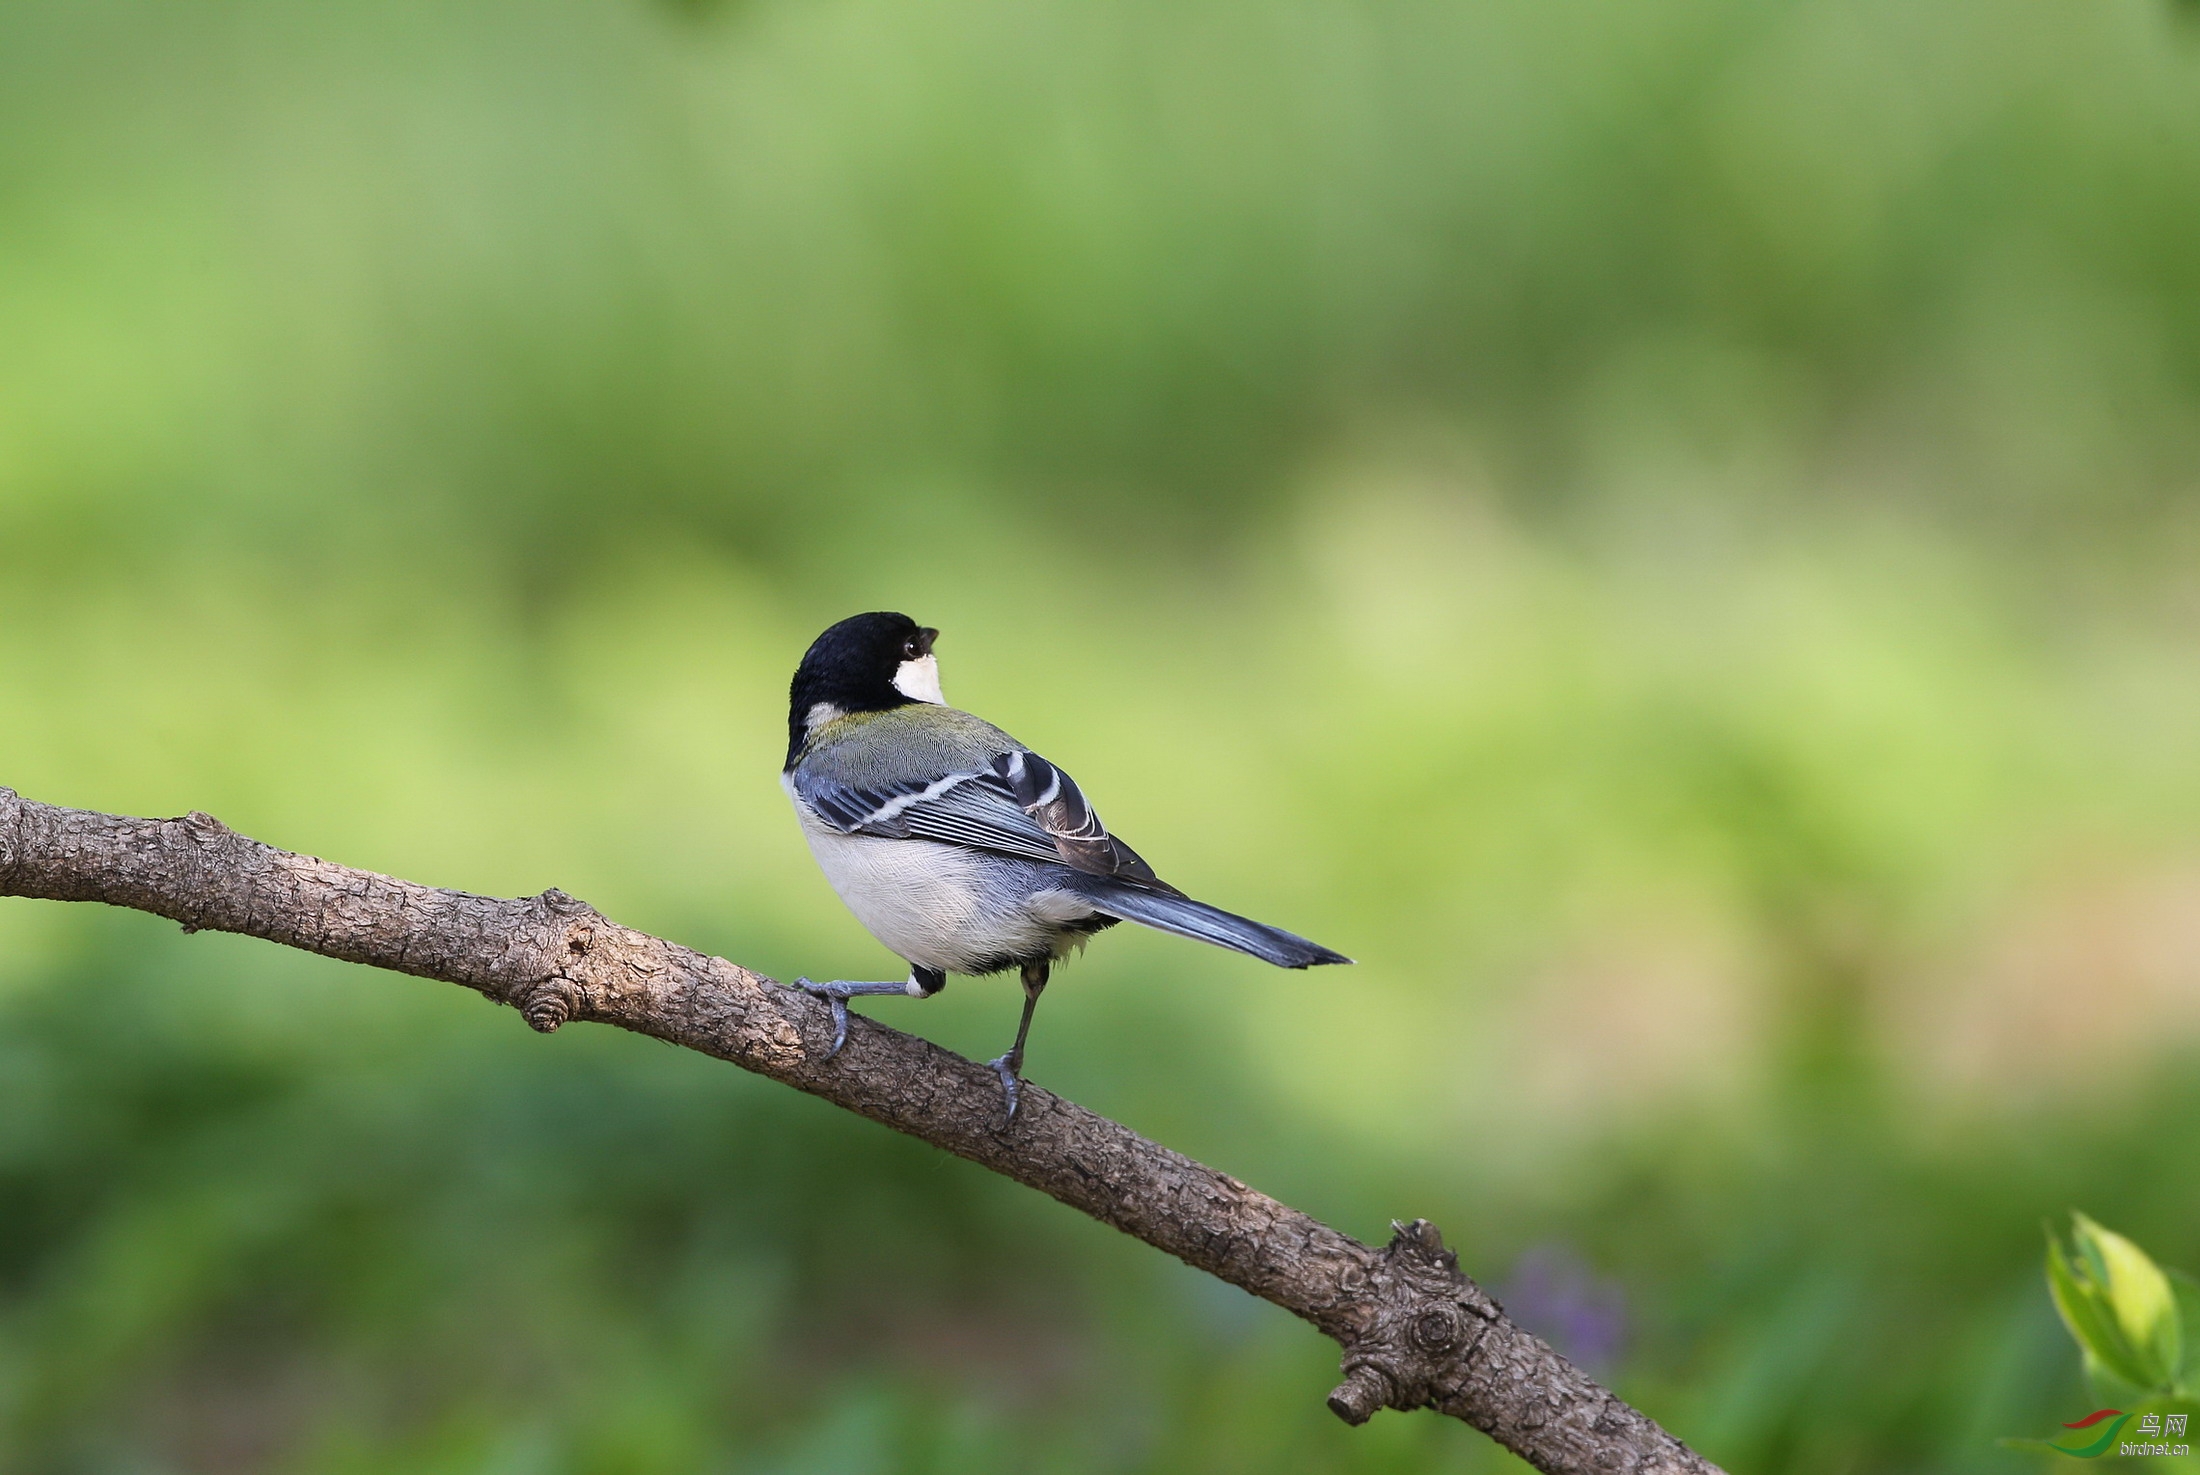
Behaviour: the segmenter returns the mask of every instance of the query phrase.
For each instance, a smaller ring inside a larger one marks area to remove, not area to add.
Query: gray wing
[[[1070,776],[1034,752],[1018,749],[994,758],[988,766],[929,779],[859,787],[795,770],[793,786],[819,817],[845,833],[932,840],[1039,861],[1061,863],[1086,874],[1109,877],[1174,895],[1135,851],[1108,833]]]

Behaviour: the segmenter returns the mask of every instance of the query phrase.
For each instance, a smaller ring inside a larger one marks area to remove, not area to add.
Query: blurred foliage
[[[2191,1295],[2180,1295],[2171,1277],[2134,1243],[2074,1210],[2067,1243],[2049,1230],[2046,1282],[2059,1315],[2082,1355],[2088,1394],[2099,1407],[2079,1420],[2065,1420],[2053,1439],[2013,1438],[2003,1441],[2010,1446],[2092,1459],[2135,1443],[2155,1447],[2155,1452],[2130,1458],[2189,1452],[2189,1426],[2200,1407],[2188,1390],[2191,1381],[2188,1330],[2200,1316],[2200,1307]],[[2178,1271],[2174,1278],[2194,1289],[2192,1278]]]
[[[2067,1246],[2050,1238],[2047,1260],[2049,1286],[2059,1315],[2084,1355],[2087,1373],[2097,1390],[2105,1383],[2120,1384],[2140,1394],[2180,1394],[2185,1372],[2182,1312],[2169,1276],[2132,1242],[2076,1212]]]
[[[621,919],[776,973],[866,977],[887,964],[814,874],[776,786],[786,675],[810,635],[852,609],[900,606],[941,627],[947,693],[1061,760],[1173,882],[1351,951],[1357,969],[1299,976],[1122,928],[1051,989],[1032,1043],[1035,1078],[1366,1237],[1425,1213],[1520,1312],[1733,1470],[2024,1470],[1995,1436],[2067,1418],[2078,1362],[2038,1289],[2037,1224],[2083,1201],[2173,1262],[2200,1263],[2200,660],[2200,289],[2200,51],[2173,7],[2137,1],[1126,0],[420,2],[23,0],[0,8],[0,780],[38,799],[147,814],[204,808],[271,842],[482,892],[566,887]],[[1346,1430],[1322,1408],[1334,1351],[1302,1326],[1005,1183],[709,1061],[585,1028],[542,1040],[461,992],[79,907],[0,903],[0,1469],[77,1472],[1413,1472],[1510,1464],[1471,1430],[1423,1415]],[[1014,1022],[1014,989],[959,979],[938,1002],[875,1009],[967,1053],[996,1054]]]

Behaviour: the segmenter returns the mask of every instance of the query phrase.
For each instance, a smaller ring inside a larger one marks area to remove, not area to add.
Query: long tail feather
[[[1181,936],[1238,951],[1286,968],[1349,963],[1353,960],[1289,932],[1236,915],[1180,895],[1171,896],[1096,879],[1096,884],[1080,887],[1098,909],[1107,914]]]

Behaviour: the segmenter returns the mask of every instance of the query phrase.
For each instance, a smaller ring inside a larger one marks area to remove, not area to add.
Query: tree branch
[[[516,1009],[543,1033],[575,1021],[602,1022],[706,1053],[822,1098],[1028,1185],[1301,1317],[1342,1345],[1344,1379],[1327,1400],[1339,1417],[1361,1424],[1381,1408],[1432,1407],[1473,1424],[1544,1472],[1590,1475],[1660,1472],[1718,1475],[1713,1466],[1518,1326],[1469,1278],[1425,1220],[1398,1226],[1389,1246],[1375,1249],[1098,1115],[1027,1083],[1015,1121],[1006,1121],[997,1081],[986,1067],[857,1015],[843,1051],[829,1061],[830,1015],[825,1003],[726,961],[620,926],[560,891],[507,900],[436,889],[275,849],[231,831],[203,812],[173,820],[138,819],[42,805],[0,787],[0,895],[106,903],[155,913],[195,930],[238,932],[326,956],[460,984]]]

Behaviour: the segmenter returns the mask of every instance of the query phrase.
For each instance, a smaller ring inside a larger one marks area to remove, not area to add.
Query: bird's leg
[[[946,981],[945,972],[913,965],[909,978],[902,982],[881,981],[877,982],[853,981],[814,982],[804,978],[795,979],[792,986],[830,1002],[835,1033],[834,1042],[824,1058],[831,1059],[844,1046],[848,1025],[847,999],[859,996],[904,994],[911,997],[927,998],[943,990]]]
[[[1021,974],[1025,1000],[1017,1035],[1010,1051],[989,1063],[1002,1082],[1007,1101],[1008,1115],[1012,1121],[1019,1104],[1019,1080],[1026,1040],[1037,1002],[1049,979],[1050,963],[1045,960],[1024,963]]]

